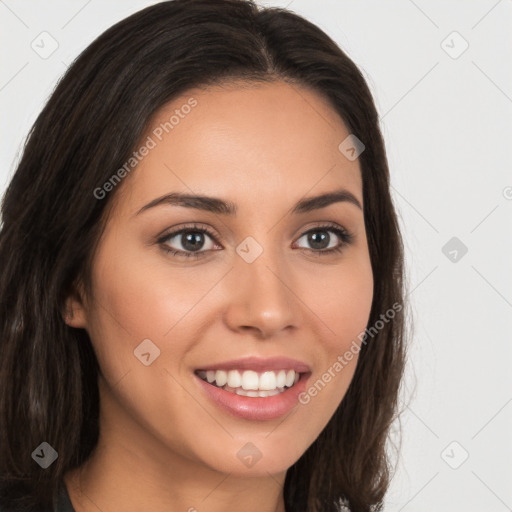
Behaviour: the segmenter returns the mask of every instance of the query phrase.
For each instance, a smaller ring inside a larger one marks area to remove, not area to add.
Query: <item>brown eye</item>
[[[332,226],[319,226],[308,231],[301,236],[298,240],[305,239],[305,241],[310,247],[301,247],[301,248],[315,252],[322,253],[328,253],[337,252],[352,241],[352,235],[345,230]]]
[[[167,234],[160,238],[158,242],[164,250],[176,256],[193,257],[200,257],[205,253],[215,248],[216,241],[214,235],[204,228],[194,227],[186,227]]]

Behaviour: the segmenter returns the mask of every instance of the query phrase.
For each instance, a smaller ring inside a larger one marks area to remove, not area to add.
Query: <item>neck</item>
[[[228,510],[243,510],[247,512],[285,512],[283,490],[286,471],[280,474],[248,477],[238,474],[220,472],[208,466],[191,453],[176,453],[131,418],[124,416],[120,424],[115,405],[105,396],[101,398],[104,406],[100,415],[100,436],[98,444],[88,460],[80,467],[66,474],[64,480],[75,512],[108,512],[120,510],[127,512],[138,512],[145,509],[154,512],[224,512]],[[109,411],[109,417],[105,416],[104,411]],[[116,424],[116,430],[108,427]],[[112,421],[114,413],[117,422]]]

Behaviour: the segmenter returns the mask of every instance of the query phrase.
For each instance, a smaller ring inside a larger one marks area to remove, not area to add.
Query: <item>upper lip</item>
[[[197,368],[197,370],[202,370],[206,371],[211,370],[233,370],[237,369],[246,370],[251,370],[259,372],[266,371],[272,371],[286,369],[292,369],[299,373],[309,373],[311,370],[309,366],[304,362],[286,357],[261,358],[257,357],[247,357],[243,358],[211,364]]]

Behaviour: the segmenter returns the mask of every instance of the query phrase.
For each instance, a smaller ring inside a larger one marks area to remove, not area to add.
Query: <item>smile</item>
[[[257,398],[256,397],[264,398],[277,395],[294,386],[300,378],[300,373],[292,369],[283,369],[275,371],[271,370],[270,371],[258,372],[251,370],[239,370],[235,369],[230,371],[220,370],[199,370],[195,373],[204,381],[223,390],[242,396]]]

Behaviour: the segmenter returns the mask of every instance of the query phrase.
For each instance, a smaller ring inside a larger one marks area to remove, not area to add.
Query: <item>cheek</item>
[[[316,319],[315,331],[319,339],[317,352],[318,364],[303,393],[299,398],[301,414],[308,418],[311,429],[305,433],[304,444],[311,444],[319,433],[323,430],[342,401],[353,378],[358,360],[360,341],[359,335],[366,330],[373,299],[373,277],[369,260],[363,257],[352,265],[338,266],[329,277],[325,272],[318,275],[322,278],[314,281],[315,285],[309,288],[310,294],[306,296]]]
[[[316,283],[314,289],[310,289],[310,299],[313,303],[313,311],[317,313],[323,324],[323,328],[331,334],[326,337],[329,351],[344,351],[359,334],[366,329],[373,300],[373,276],[369,258],[362,257],[350,264],[341,265],[329,273],[320,274],[319,279],[310,281]]]
[[[318,274],[324,278],[315,281],[315,286],[310,295],[314,305],[313,310],[321,321],[317,323],[318,332],[322,339],[322,350],[321,363],[314,381],[309,382],[308,395],[305,400],[313,400],[319,408],[323,404],[332,414],[339,404],[346,392],[353,377],[357,364],[362,333],[366,330],[373,300],[373,276],[369,256],[360,255],[333,270],[330,276],[326,273]]]
[[[186,317],[191,309],[211,287],[215,276],[203,274],[195,278],[193,269],[181,267],[171,267],[165,260],[165,256],[153,258],[144,257],[144,251],[134,249],[130,250],[129,244],[124,243],[126,249],[115,258],[111,257],[107,247],[102,254],[98,255],[94,278],[97,301],[104,311],[100,311],[106,322],[114,325],[115,329],[122,329],[134,339],[152,338],[162,340],[169,331]]]
[[[134,355],[134,351],[144,340],[149,339],[160,352],[153,366],[172,367],[182,360],[190,348],[201,335],[201,331],[210,318],[204,308],[204,299],[227,271],[221,265],[206,272],[201,266],[185,268],[185,266],[172,265],[165,259],[165,255],[148,258],[140,248],[131,248],[129,242],[117,243],[123,247],[123,252],[115,253],[115,244],[104,245],[97,254],[92,276],[95,298],[90,319],[90,335],[105,372],[109,371],[112,379],[119,378],[134,367],[141,365]]]

